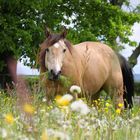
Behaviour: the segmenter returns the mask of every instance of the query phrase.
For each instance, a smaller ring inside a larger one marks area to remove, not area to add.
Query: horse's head
[[[51,34],[49,30],[47,28],[46,31],[46,36],[47,38],[45,43],[44,52],[44,56],[45,62],[44,60],[44,65],[49,74],[48,75],[50,80],[56,80],[58,79],[60,74],[61,74],[61,71],[62,67],[65,54],[67,50],[68,46],[67,44],[68,44],[65,38],[66,36],[66,29],[64,29],[64,31],[62,33],[58,34]]]

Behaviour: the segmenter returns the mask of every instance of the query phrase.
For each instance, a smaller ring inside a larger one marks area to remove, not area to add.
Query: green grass
[[[136,140],[140,139],[140,109],[138,105],[134,105],[134,108],[131,110],[124,110],[121,114],[117,113],[110,100],[101,99],[95,102],[97,103],[96,109],[94,106],[90,106],[90,111],[87,115],[83,115],[78,112],[72,111],[71,107],[71,103],[65,107],[61,107],[54,101],[49,106],[45,100],[45,93],[36,83],[30,85],[34,86],[30,96],[32,106],[35,111],[30,113],[25,112],[22,108],[22,103],[17,100],[16,91],[11,91],[12,94],[8,95],[2,91],[0,93],[0,140],[22,140],[26,139],[33,140],[41,140],[39,139],[46,140],[62,140],[120,140]],[[5,116],[10,113],[13,115],[14,121],[8,122],[5,120]],[[105,106],[107,102],[110,106]]]

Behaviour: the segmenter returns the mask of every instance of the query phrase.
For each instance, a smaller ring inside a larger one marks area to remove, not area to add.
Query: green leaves
[[[132,33],[131,26],[136,22],[140,22],[140,16],[138,13],[139,6],[136,12],[126,12],[121,9],[121,5],[116,2],[116,6],[112,1],[100,0],[93,0],[95,1],[87,0],[54,0],[56,1],[50,0],[23,0],[25,1],[19,0],[14,0],[10,1],[4,0],[0,0],[0,41],[1,39],[0,48],[0,54],[8,51],[12,51],[18,58],[23,55],[29,57],[31,61],[31,65],[33,64],[37,65],[33,62],[36,60],[37,53],[39,48],[39,44],[45,39],[44,31],[46,25],[54,31],[59,32],[63,22],[63,25],[67,25],[69,27],[68,34],[68,39],[74,44],[85,41],[102,41],[107,44],[108,44],[114,48],[117,46],[116,39],[118,36],[123,43],[127,43],[132,45],[136,44],[129,40],[129,37]],[[129,1],[125,0],[120,1],[128,6],[129,6]]]

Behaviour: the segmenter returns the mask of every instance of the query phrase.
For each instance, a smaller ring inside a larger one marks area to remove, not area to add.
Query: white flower
[[[73,96],[69,94],[64,94],[66,95],[63,95],[61,99],[66,100],[68,100],[70,102],[73,98]]]
[[[72,87],[71,85],[70,92],[73,93],[79,93],[77,94],[81,93],[81,88],[79,86],[75,85],[73,85]]]
[[[1,132],[2,130],[2,138],[6,138],[7,137],[7,133],[6,129],[2,129]]]
[[[87,104],[86,104],[81,100],[77,100],[79,101],[74,101],[71,105],[71,109],[74,111],[79,112],[83,115],[85,115],[89,113],[90,111],[89,106],[88,108]]]
[[[42,102],[46,102],[47,101],[45,97],[44,99],[43,97]]]
[[[66,133],[52,129],[47,129],[46,132],[48,135],[49,136],[53,136],[51,137],[57,138],[61,140],[70,140],[70,138]]]

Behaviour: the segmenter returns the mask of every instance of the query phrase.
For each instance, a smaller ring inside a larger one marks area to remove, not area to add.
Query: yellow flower
[[[124,106],[122,105],[124,104],[120,103],[119,102],[118,107],[122,108]]]
[[[8,114],[6,114],[5,119],[6,122],[10,124],[12,124],[14,122],[14,118],[12,114],[10,113]]]
[[[111,105],[108,103],[105,104],[106,107],[110,107]]]
[[[117,108],[119,109],[116,109],[116,113],[119,114],[121,113],[121,109]]]
[[[70,102],[66,99],[61,98],[57,100],[56,99],[56,103],[61,106],[67,106],[69,103]]]
[[[62,96],[58,95],[57,95],[55,99],[57,104],[61,106],[65,106],[70,105],[68,104],[72,101],[73,97],[73,96],[69,94],[66,94]]]
[[[96,100],[94,100],[95,104],[98,104],[98,101]]]
[[[105,109],[104,107],[105,112],[108,112],[109,111],[107,106]]]
[[[41,139],[42,140],[48,140],[48,137],[46,132],[45,130],[42,134]]]
[[[55,98],[55,100],[58,100],[62,98],[62,96],[61,95],[57,95]]]
[[[23,107],[23,109],[26,113],[31,114],[33,114],[35,110],[33,106],[30,104],[26,103]]]

